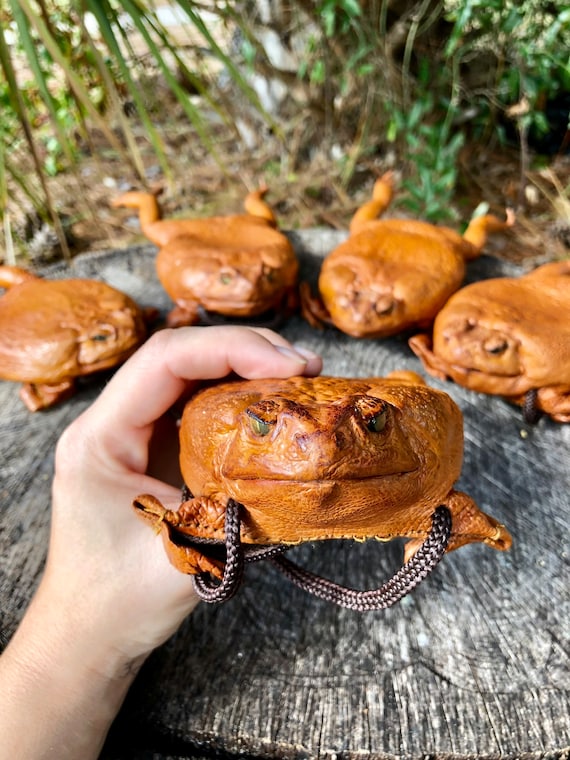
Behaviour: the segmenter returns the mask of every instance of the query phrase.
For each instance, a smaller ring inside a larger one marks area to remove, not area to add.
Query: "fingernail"
[[[294,348],[296,352],[297,352],[302,356],[309,360],[320,358],[319,354],[316,353],[304,347],[294,344]]]
[[[302,352],[288,347],[279,345],[274,345],[275,349],[280,353],[286,357],[294,360],[302,364],[306,364],[309,357],[302,356]]]

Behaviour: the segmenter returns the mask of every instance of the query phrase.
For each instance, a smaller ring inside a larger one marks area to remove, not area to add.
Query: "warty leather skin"
[[[544,264],[520,278],[505,277],[476,282],[465,287],[452,296],[434,321],[433,335],[421,334],[410,339],[409,344],[430,374],[441,379],[451,379],[460,385],[482,393],[502,396],[517,404],[523,404],[528,391],[536,391],[536,407],[557,422],[570,422],[570,260]]]
[[[180,534],[223,540],[226,504],[230,498],[243,505],[241,541],[252,544],[288,544],[332,538],[383,539],[407,536],[406,557],[410,557],[429,533],[434,509],[445,504],[452,513],[452,531],[448,550],[479,540],[497,549],[508,549],[512,540],[506,528],[480,510],[469,496],[454,489],[463,461],[463,422],[460,410],[448,395],[426,385],[418,374],[402,370],[383,378],[352,379],[328,377],[222,382],[199,392],[186,404],[180,427],[180,462],[183,479],[193,495],[176,510],[166,509],[153,495],[139,495],[132,504],[138,514],[162,534],[170,560],[181,572],[221,574],[221,566],[179,540]]]
[[[30,411],[46,408],[73,394],[75,378],[117,366],[126,360],[147,336],[143,310],[128,296],[103,282],[86,279],[47,280],[36,276],[19,267],[0,266],[0,286],[8,291],[0,298],[0,378],[23,383],[20,393],[22,400]]]

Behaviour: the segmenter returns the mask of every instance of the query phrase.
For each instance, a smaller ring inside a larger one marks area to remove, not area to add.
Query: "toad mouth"
[[[449,365],[450,369],[459,374],[466,377],[470,374],[474,374],[491,378],[495,378],[499,379],[504,378],[516,378],[520,376],[519,374],[506,374],[508,373],[501,374],[479,369],[471,366],[458,365],[450,362]]]
[[[364,474],[353,473],[343,477],[339,477],[332,474],[329,478],[325,473],[321,478],[303,479],[296,477],[287,478],[280,474],[272,477],[271,472],[262,476],[257,475],[249,477],[240,476],[242,477],[231,479],[236,483],[250,483],[254,481],[261,485],[265,484],[270,485],[281,484],[317,487],[321,486],[326,487],[341,483],[354,483],[380,481],[391,478],[398,478],[407,475],[418,473],[419,467],[395,471],[390,471],[382,473]]]

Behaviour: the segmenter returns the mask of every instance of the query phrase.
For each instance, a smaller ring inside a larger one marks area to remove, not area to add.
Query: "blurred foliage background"
[[[0,11],[0,210],[5,261],[71,254],[82,247],[113,246],[125,232],[120,218],[107,207],[110,196],[130,186],[160,190],[172,216],[235,211],[247,189],[265,182],[271,187],[282,226],[346,225],[355,206],[367,196],[375,176],[394,166],[401,174],[397,205],[403,212],[434,221],[463,220],[481,200],[499,209],[509,202],[521,208],[539,196],[554,225],[570,227],[570,191],[565,167],[570,143],[570,10],[563,0],[313,0],[3,0]]]

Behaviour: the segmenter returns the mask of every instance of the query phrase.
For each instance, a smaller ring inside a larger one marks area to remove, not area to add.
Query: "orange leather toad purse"
[[[232,596],[240,585],[244,562],[269,557],[292,581],[316,595],[352,609],[365,610],[388,607],[414,588],[436,565],[446,551],[478,540],[498,549],[508,549],[512,540],[506,528],[480,510],[469,496],[452,488],[461,471],[463,452],[462,413],[448,395],[429,387],[413,372],[396,372],[385,378],[348,379],[331,377],[276,379],[227,382],[199,391],[186,405],[180,425],[180,466],[188,490],[178,511],[167,510],[153,495],[140,495],[133,503],[136,512],[162,534],[167,554],[175,567],[194,576],[197,590],[205,601],[222,601]],[[298,568],[281,554],[288,548],[301,542],[340,538],[389,540],[398,536],[408,537],[405,566],[383,588],[367,591],[348,589]]]
[[[162,219],[157,199],[153,194],[135,191],[127,192],[113,201],[113,206],[138,209],[141,228],[146,237],[159,247],[156,263],[157,275],[165,290],[177,305],[166,318],[170,327],[216,321],[215,315],[232,318],[257,318],[273,310],[276,317],[290,313],[296,308],[298,263],[294,249],[286,236],[277,229],[277,221],[272,209],[263,199],[267,191],[265,187],[247,194],[244,204],[246,213],[195,219]]]
[[[509,210],[504,221],[488,214],[473,219],[462,237],[451,228],[411,219],[375,219],[389,203],[393,194],[393,174],[389,172],[375,182],[372,199],[356,210],[350,225],[350,237],[324,258],[318,281],[319,296],[312,296],[307,282],[301,285],[302,313],[311,325],[332,324],[342,331],[356,338],[382,338],[417,328],[423,329],[430,325],[447,300],[463,283],[467,262],[478,257],[490,233],[506,229],[514,224],[514,214]]]
[[[557,422],[570,422],[570,260],[544,264],[522,277],[499,277],[470,284],[453,295],[436,318],[432,334],[421,334],[409,339],[409,345],[421,360],[429,373],[442,380],[450,378],[458,384],[475,391],[501,396],[523,407],[524,420],[533,423],[544,413]]]
[[[74,394],[76,378],[120,365],[145,340],[147,333],[145,320],[153,310],[142,310],[130,297],[101,281],[82,279],[47,280],[34,275],[18,267],[0,266],[0,287],[9,291],[0,298],[0,378],[23,383],[19,396],[30,411],[47,408]]]

